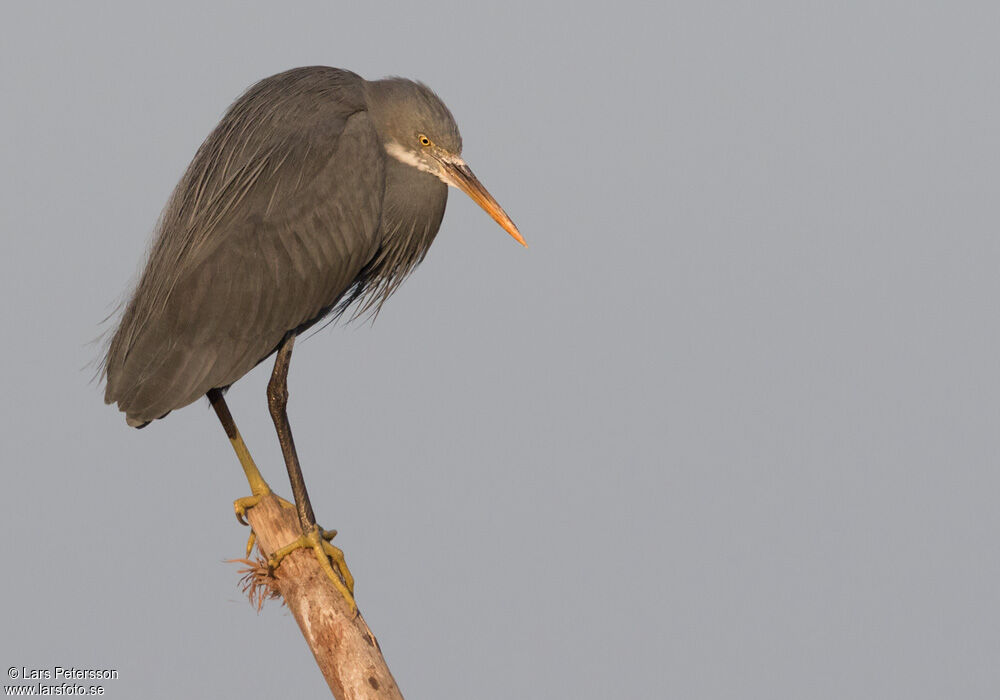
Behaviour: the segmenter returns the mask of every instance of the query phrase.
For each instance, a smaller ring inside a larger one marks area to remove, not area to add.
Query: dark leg
[[[286,410],[288,398],[287,379],[291,356],[296,335],[287,335],[279,347],[273,371],[267,389],[267,394],[270,413],[274,423],[285,462],[302,530],[305,534],[317,525],[301,470]]]
[[[280,564],[281,559],[295,549],[310,547],[329,577],[356,612],[356,605],[353,598],[354,582],[341,550],[331,545],[329,541],[336,535],[336,531],[325,531],[317,525],[298,459],[287,414],[287,403],[288,399],[287,378],[295,336],[289,333],[279,346],[273,371],[267,390],[269,408],[276,430],[288,473],[297,513],[303,533],[302,537],[277,551],[271,557],[269,563],[272,569]],[[331,565],[331,559],[336,566],[336,571]]]

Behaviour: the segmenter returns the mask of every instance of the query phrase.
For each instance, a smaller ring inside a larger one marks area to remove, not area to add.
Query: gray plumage
[[[326,67],[294,69],[262,80],[239,98],[199,149],[164,210],[145,269],[108,348],[103,367],[107,403],[117,403],[130,425],[140,426],[195,401],[211,389],[228,387],[274,351],[285,337],[353,304],[358,311],[377,309],[425,255],[440,226],[447,199],[446,181],[467,191],[517,239],[516,229],[487,193],[480,202],[479,184],[460,158],[461,136],[447,107],[425,85],[398,78],[369,82],[350,72]]]

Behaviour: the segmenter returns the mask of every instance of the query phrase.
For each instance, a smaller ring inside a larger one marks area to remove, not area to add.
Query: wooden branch
[[[385,662],[376,639],[359,613],[353,614],[349,605],[322,570],[311,549],[299,549],[286,556],[267,583],[279,593],[294,616],[336,700],[402,700],[402,696]],[[265,558],[281,547],[295,540],[302,533],[294,509],[283,507],[272,493],[247,512],[247,518],[257,536],[257,543]]]

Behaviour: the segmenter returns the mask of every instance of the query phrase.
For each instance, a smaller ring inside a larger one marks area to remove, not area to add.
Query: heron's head
[[[423,84],[401,78],[389,78],[366,83],[366,92],[368,108],[387,154],[400,162],[436,177],[446,184],[462,190],[496,220],[515,240],[526,246],[525,242],[512,221],[461,157],[462,139],[457,125],[449,110],[437,95]]]

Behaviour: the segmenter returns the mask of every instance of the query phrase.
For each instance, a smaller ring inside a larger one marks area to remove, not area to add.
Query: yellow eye
[[[421,134],[419,137],[420,144],[425,147],[432,145],[430,139],[426,137],[427,136]]]

